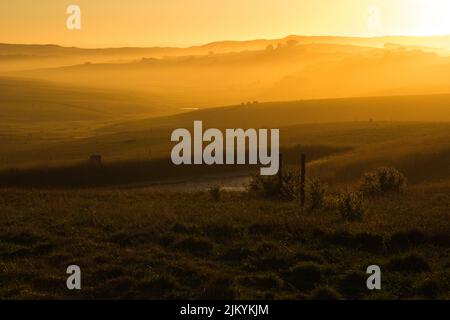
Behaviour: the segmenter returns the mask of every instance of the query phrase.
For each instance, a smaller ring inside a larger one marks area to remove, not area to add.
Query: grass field
[[[449,224],[450,193],[450,183],[411,186],[401,195],[369,200],[363,222],[352,222],[342,219],[334,210],[301,211],[297,203],[254,198],[245,193],[222,193],[220,201],[215,201],[205,192],[186,193],[160,192],[151,189],[101,189],[64,191],[0,189],[0,250],[1,298],[71,298],[121,298],[170,299],[187,298],[293,299],[320,298],[325,294],[317,288],[324,288],[337,298],[363,299],[405,299],[438,298],[449,299],[450,267]],[[71,264],[78,264],[82,270],[82,290],[74,293],[65,289],[65,268]],[[382,291],[369,292],[365,287],[365,268],[376,263],[382,268]]]
[[[450,156],[450,125],[446,123],[380,122],[368,122],[308,124],[281,127],[281,143],[289,165],[297,165],[300,153],[306,153],[312,173],[330,182],[349,182],[356,179],[364,172],[380,166],[393,166],[406,173],[411,181],[416,182],[438,181],[450,178],[449,168],[447,164]],[[59,175],[60,185],[64,185],[64,176],[68,185],[74,182],[70,177],[81,171],[92,171],[91,179],[85,181],[84,185],[96,185],[95,175],[102,176],[102,170],[85,168],[87,160],[91,154],[98,153],[102,155],[107,170],[103,170],[103,175],[109,173],[112,182],[114,172],[127,175],[127,184],[134,179],[141,181],[167,178],[183,172],[183,176],[195,175],[202,171],[209,174],[213,173],[230,172],[229,168],[214,167],[210,168],[176,167],[171,165],[168,159],[172,145],[169,141],[171,128],[161,128],[142,131],[128,131],[99,134],[91,137],[75,139],[57,138],[53,141],[30,141],[26,136],[21,139],[16,136],[6,137],[3,141],[4,148],[0,154],[2,185],[7,177],[10,177],[11,168],[17,168],[26,181],[26,177],[32,175],[39,177]],[[42,182],[48,179],[42,178]]]
[[[450,268],[450,125],[448,115],[449,95],[363,98],[249,104],[181,113],[175,108],[161,113],[162,101],[149,96],[65,86],[44,82],[1,79],[0,86],[6,94],[0,104],[0,265],[0,298],[11,299],[78,298],[215,299],[306,299],[310,298],[381,299],[449,298]],[[167,160],[171,150],[170,133],[176,128],[192,128],[193,120],[203,119],[205,127],[230,128],[280,128],[284,168],[298,167],[300,153],[307,153],[308,181],[318,178],[328,185],[330,200],[354,188],[362,174],[382,166],[393,166],[405,174],[410,184],[403,193],[365,198],[363,219],[359,221],[346,220],[333,204],[318,210],[301,210],[297,201],[264,198],[241,191],[219,191],[218,195],[200,186],[209,176],[224,178],[249,175],[256,167],[175,167]],[[383,290],[376,292],[367,291],[365,269],[372,264],[381,265]],[[66,267],[72,264],[81,266],[83,291],[71,292],[66,289]],[[103,166],[87,166],[89,155],[98,153],[103,156]],[[174,186],[173,179],[180,179],[190,184]]]

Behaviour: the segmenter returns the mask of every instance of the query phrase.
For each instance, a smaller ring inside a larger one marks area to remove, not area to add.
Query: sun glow
[[[299,0],[226,0],[154,0],[150,1],[128,0],[126,7],[121,0],[76,0],[81,11],[82,29],[75,32],[66,27],[68,1],[40,0],[17,0],[13,1],[0,1],[0,30],[8,30],[0,34],[0,43],[49,43],[70,46],[95,47],[128,46],[187,46],[221,40],[235,40],[279,38],[292,34],[309,35],[359,36],[366,37],[393,35],[424,36],[450,34],[450,0],[333,0],[321,1]],[[443,43],[439,46],[450,47],[450,44]]]
[[[406,1],[402,6],[405,10],[409,11],[408,15],[412,20],[410,24],[411,27],[408,33],[411,35],[426,36],[450,34],[450,1],[446,0],[412,0],[410,1]]]

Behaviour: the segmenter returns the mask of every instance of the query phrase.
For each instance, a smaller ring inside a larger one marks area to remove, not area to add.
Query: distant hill
[[[260,50],[265,48],[269,45],[283,45],[291,41],[295,41],[299,44],[316,44],[323,43],[377,47],[382,48],[388,43],[406,46],[416,46],[440,48],[450,50],[450,35],[446,36],[425,36],[421,37],[403,36],[367,37],[316,36],[291,35],[284,38],[276,39],[261,39],[238,41],[217,41],[202,45],[181,48],[177,47],[131,47],[109,48],[90,48],[64,47],[52,44],[42,45],[6,44],[0,42],[0,51],[2,55],[34,55],[38,56],[75,55],[84,55],[89,56],[100,55],[109,56],[138,55],[150,57],[162,57],[166,55],[194,55],[207,53],[213,49],[216,53],[237,52],[248,50]]]
[[[127,122],[104,128],[100,131],[137,131],[158,128],[167,128],[192,127],[193,121],[202,120],[209,127],[227,128],[278,127],[309,123],[363,122],[375,121],[428,122],[450,122],[450,95],[424,95],[420,96],[412,95],[410,96],[376,97],[334,99],[293,101],[258,103],[201,110],[170,116]]]
[[[77,65],[10,73],[11,76],[42,79],[71,85],[101,87],[111,90],[127,90],[143,92],[169,100],[177,107],[208,107],[235,104],[251,101],[283,101],[287,100],[337,98],[364,96],[419,94],[441,94],[450,93],[450,58],[428,50],[400,46],[391,44],[384,48],[358,45],[321,43],[301,44],[291,38],[280,45],[270,46],[260,50],[251,50],[236,52],[178,56],[159,58],[145,58],[134,61],[119,61],[107,63],[85,63]],[[231,49],[223,44],[210,44],[214,46]]]
[[[53,44],[44,45],[0,44],[0,72],[22,70],[46,67],[54,67],[85,63],[83,62],[101,63],[124,60],[134,60],[144,58],[161,58],[171,56],[203,55],[213,53],[223,53],[262,50],[271,46],[276,47],[290,43],[305,44],[334,44],[364,46],[379,48],[383,48],[386,44],[415,47],[424,50],[445,53],[450,49],[450,36],[416,37],[399,36],[387,37],[373,37],[369,38],[357,37],[315,36],[302,36],[293,35],[278,39],[261,39],[242,41],[219,41],[201,45],[183,48],[173,47],[132,47],[110,48],[94,48],[90,49],[73,47],[64,47]],[[1,62],[8,62],[7,64]]]
[[[71,86],[33,79],[23,79],[0,77],[0,123],[23,123],[28,125],[37,122],[84,121],[96,121],[107,119],[121,119],[139,116],[168,114],[170,108],[157,98],[130,92],[114,91],[76,86]]]

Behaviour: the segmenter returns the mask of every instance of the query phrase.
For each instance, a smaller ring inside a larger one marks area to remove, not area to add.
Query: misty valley
[[[26,15],[18,2],[0,2],[0,13],[8,14],[0,45],[0,300],[172,300],[181,302],[170,310],[176,317],[271,316],[279,311],[272,308],[272,301],[335,300],[449,300],[450,294],[450,36],[380,36],[384,33],[429,34],[439,19],[419,20],[405,14],[412,10],[416,16],[446,11],[445,0],[423,6],[415,4],[392,6],[395,1],[367,8],[364,0],[350,6],[346,0],[319,3],[296,1],[287,9],[278,1],[259,2],[257,15],[252,1],[228,1],[224,9],[218,1],[203,2],[202,9],[154,2],[109,3],[106,11],[97,1],[86,2],[66,12],[50,1],[28,3]],[[235,301],[221,305],[196,303],[210,300]],[[292,34],[304,27],[313,36]],[[46,10],[53,14],[36,22]],[[326,26],[334,36],[322,36]]]

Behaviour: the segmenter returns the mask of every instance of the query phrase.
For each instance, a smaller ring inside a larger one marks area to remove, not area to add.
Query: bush
[[[284,170],[281,179],[281,183],[279,176],[268,176],[254,175],[251,180],[247,188],[250,193],[253,193],[264,197],[280,199],[290,201],[297,199],[298,197],[300,186],[299,175],[297,171],[293,170]]]
[[[372,172],[369,172],[363,175],[359,188],[362,193],[367,196],[377,196],[386,194],[391,193],[401,193],[406,186],[407,180],[405,176],[400,172],[396,169],[391,167],[381,167]]]
[[[365,212],[365,208],[363,196],[360,192],[347,192],[339,195],[337,203],[338,207],[338,210],[342,217],[348,220],[362,220],[363,216]]]
[[[323,208],[325,203],[325,199],[327,191],[327,186],[319,180],[317,179],[312,179],[307,185],[307,194],[309,205],[311,210],[318,210]]]
[[[209,189],[209,193],[214,202],[218,202],[220,200],[221,192],[221,187],[216,185],[217,186],[213,186]]]

